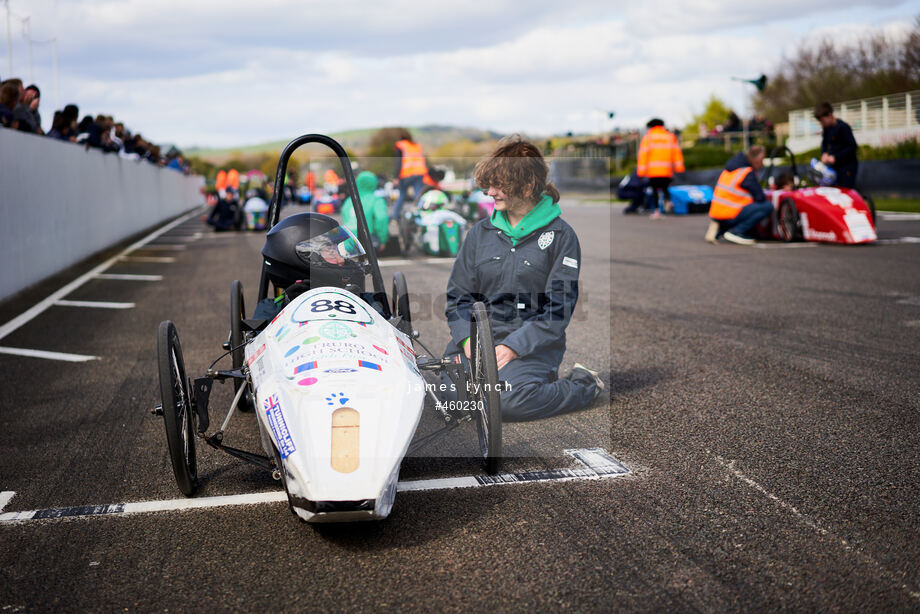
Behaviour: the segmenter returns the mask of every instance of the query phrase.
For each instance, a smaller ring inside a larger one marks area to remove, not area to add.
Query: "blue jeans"
[[[727,231],[739,236],[747,237],[749,232],[763,219],[771,214],[773,210],[773,205],[765,201],[758,201],[747,205],[741,210],[735,218],[726,222],[721,222],[723,228],[728,225]]]
[[[399,220],[400,213],[403,205],[407,197],[407,193],[410,186],[413,187],[414,198],[418,198],[424,185],[424,175],[413,175],[399,179],[399,194],[394,207],[393,218]]]

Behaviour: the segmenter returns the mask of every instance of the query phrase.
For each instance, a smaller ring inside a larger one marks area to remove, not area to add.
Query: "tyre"
[[[232,365],[233,370],[242,369],[245,359],[244,334],[242,328],[242,321],[246,316],[245,304],[243,296],[242,285],[238,279],[231,283],[230,310],[231,331],[230,338]],[[241,411],[249,412],[253,409],[249,393],[244,393],[238,406]],[[244,380],[233,379],[234,393],[238,392],[241,386],[247,385]]]
[[[867,205],[869,209],[871,221],[874,229],[876,226],[876,207],[873,199],[867,194],[862,194],[861,196]]]
[[[497,364],[491,326],[485,305],[480,301],[473,305],[471,317],[470,342],[471,353],[470,366],[470,397],[473,408],[476,413],[480,450],[486,471],[490,474],[496,474],[500,468],[502,449],[502,427]]]
[[[393,277],[392,300],[392,316],[402,318],[397,327],[405,334],[412,336],[412,330],[410,306],[406,278],[402,272],[396,272]]]
[[[777,233],[781,241],[790,242],[802,240],[802,232],[800,216],[794,203],[791,199],[786,198],[781,201],[778,209],[777,220]]]
[[[186,375],[185,366],[177,331],[172,321],[164,321],[159,325],[157,342],[159,379],[163,413],[170,458],[175,478],[181,492],[187,496],[192,496],[198,486],[195,444],[197,417],[192,409],[189,381]]]
[[[414,230],[414,223],[410,216],[407,216],[404,210],[397,221],[399,233],[399,238],[403,256],[407,257],[410,256],[414,246],[413,238]]]

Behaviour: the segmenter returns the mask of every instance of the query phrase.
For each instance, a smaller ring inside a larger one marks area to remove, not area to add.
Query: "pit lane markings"
[[[879,212],[882,219],[886,221],[920,221],[920,213],[884,212]]]
[[[71,300],[59,300],[54,303],[55,306],[71,307],[92,308],[117,309],[128,309],[133,308],[137,305],[132,302],[115,302],[93,301]]]
[[[162,250],[165,251],[183,251],[187,249],[187,245],[183,244],[157,243],[150,243],[139,249],[143,251],[153,250],[158,251]]]
[[[120,262],[151,263],[172,263],[176,261],[175,257],[163,256],[124,256],[120,258]]]
[[[630,475],[629,469],[602,448],[564,450],[582,466],[571,468],[561,468],[494,475],[482,475],[426,480],[400,481],[397,485],[397,492],[416,492],[463,488],[472,488],[543,482],[556,482],[608,479]],[[287,494],[283,491],[194,498],[81,506],[0,513],[1,524],[61,518],[86,518],[96,516],[120,516],[134,514],[229,506],[287,502]],[[9,495],[6,500],[11,499],[14,492],[6,491]]]
[[[888,239],[880,239],[875,241],[875,244],[913,244],[920,243],[920,237],[898,237],[900,238]]]
[[[771,243],[755,243],[753,247],[761,249],[784,249],[809,248],[818,247],[820,243],[779,243],[775,244]]]
[[[903,583],[903,579],[890,571],[870,555],[865,552],[858,546],[835,534],[805,514],[793,505],[781,499],[775,494],[745,474],[736,467],[736,461],[727,459],[709,450],[705,451],[730,474],[792,515],[801,524],[823,537],[834,540],[840,544],[845,551],[852,553],[873,566],[883,575],[896,584],[915,600],[920,601],[920,591],[915,590]]]
[[[12,355],[70,362],[85,362],[98,359],[98,356],[76,354],[19,348],[4,346],[0,346],[0,354]]]
[[[96,279],[111,280],[140,281],[160,281],[163,279],[163,275],[152,275],[130,274],[112,274],[102,273],[95,276]]]
[[[4,338],[35,318],[60,300],[80,287],[87,282],[98,277],[105,271],[119,262],[119,258],[139,249],[183,223],[199,215],[200,207],[176,219],[134,243],[118,254],[100,264],[50,295],[21,314],[0,327],[0,339]],[[14,354],[59,360],[77,361],[75,357],[80,357],[80,361],[91,360],[95,358],[72,354],[66,354],[16,348],[0,348],[0,353]]]

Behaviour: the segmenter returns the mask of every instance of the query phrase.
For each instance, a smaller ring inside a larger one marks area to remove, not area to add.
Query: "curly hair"
[[[518,135],[512,135],[499,141],[497,149],[487,158],[477,163],[474,173],[474,179],[477,186],[484,190],[493,187],[499,189],[511,198],[520,198],[531,201],[539,201],[544,193],[550,196],[554,202],[559,202],[560,194],[554,185],[548,181],[549,168],[538,148]]]

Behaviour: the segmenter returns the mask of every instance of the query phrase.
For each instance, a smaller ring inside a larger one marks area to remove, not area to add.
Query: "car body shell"
[[[379,519],[388,516],[394,500],[400,465],[420,420],[426,385],[416,365],[411,341],[358,296],[337,288],[325,287],[311,290],[294,299],[267,327],[246,346],[246,356],[256,399],[256,410],[265,453],[279,461],[293,511],[304,520],[312,522]]]

